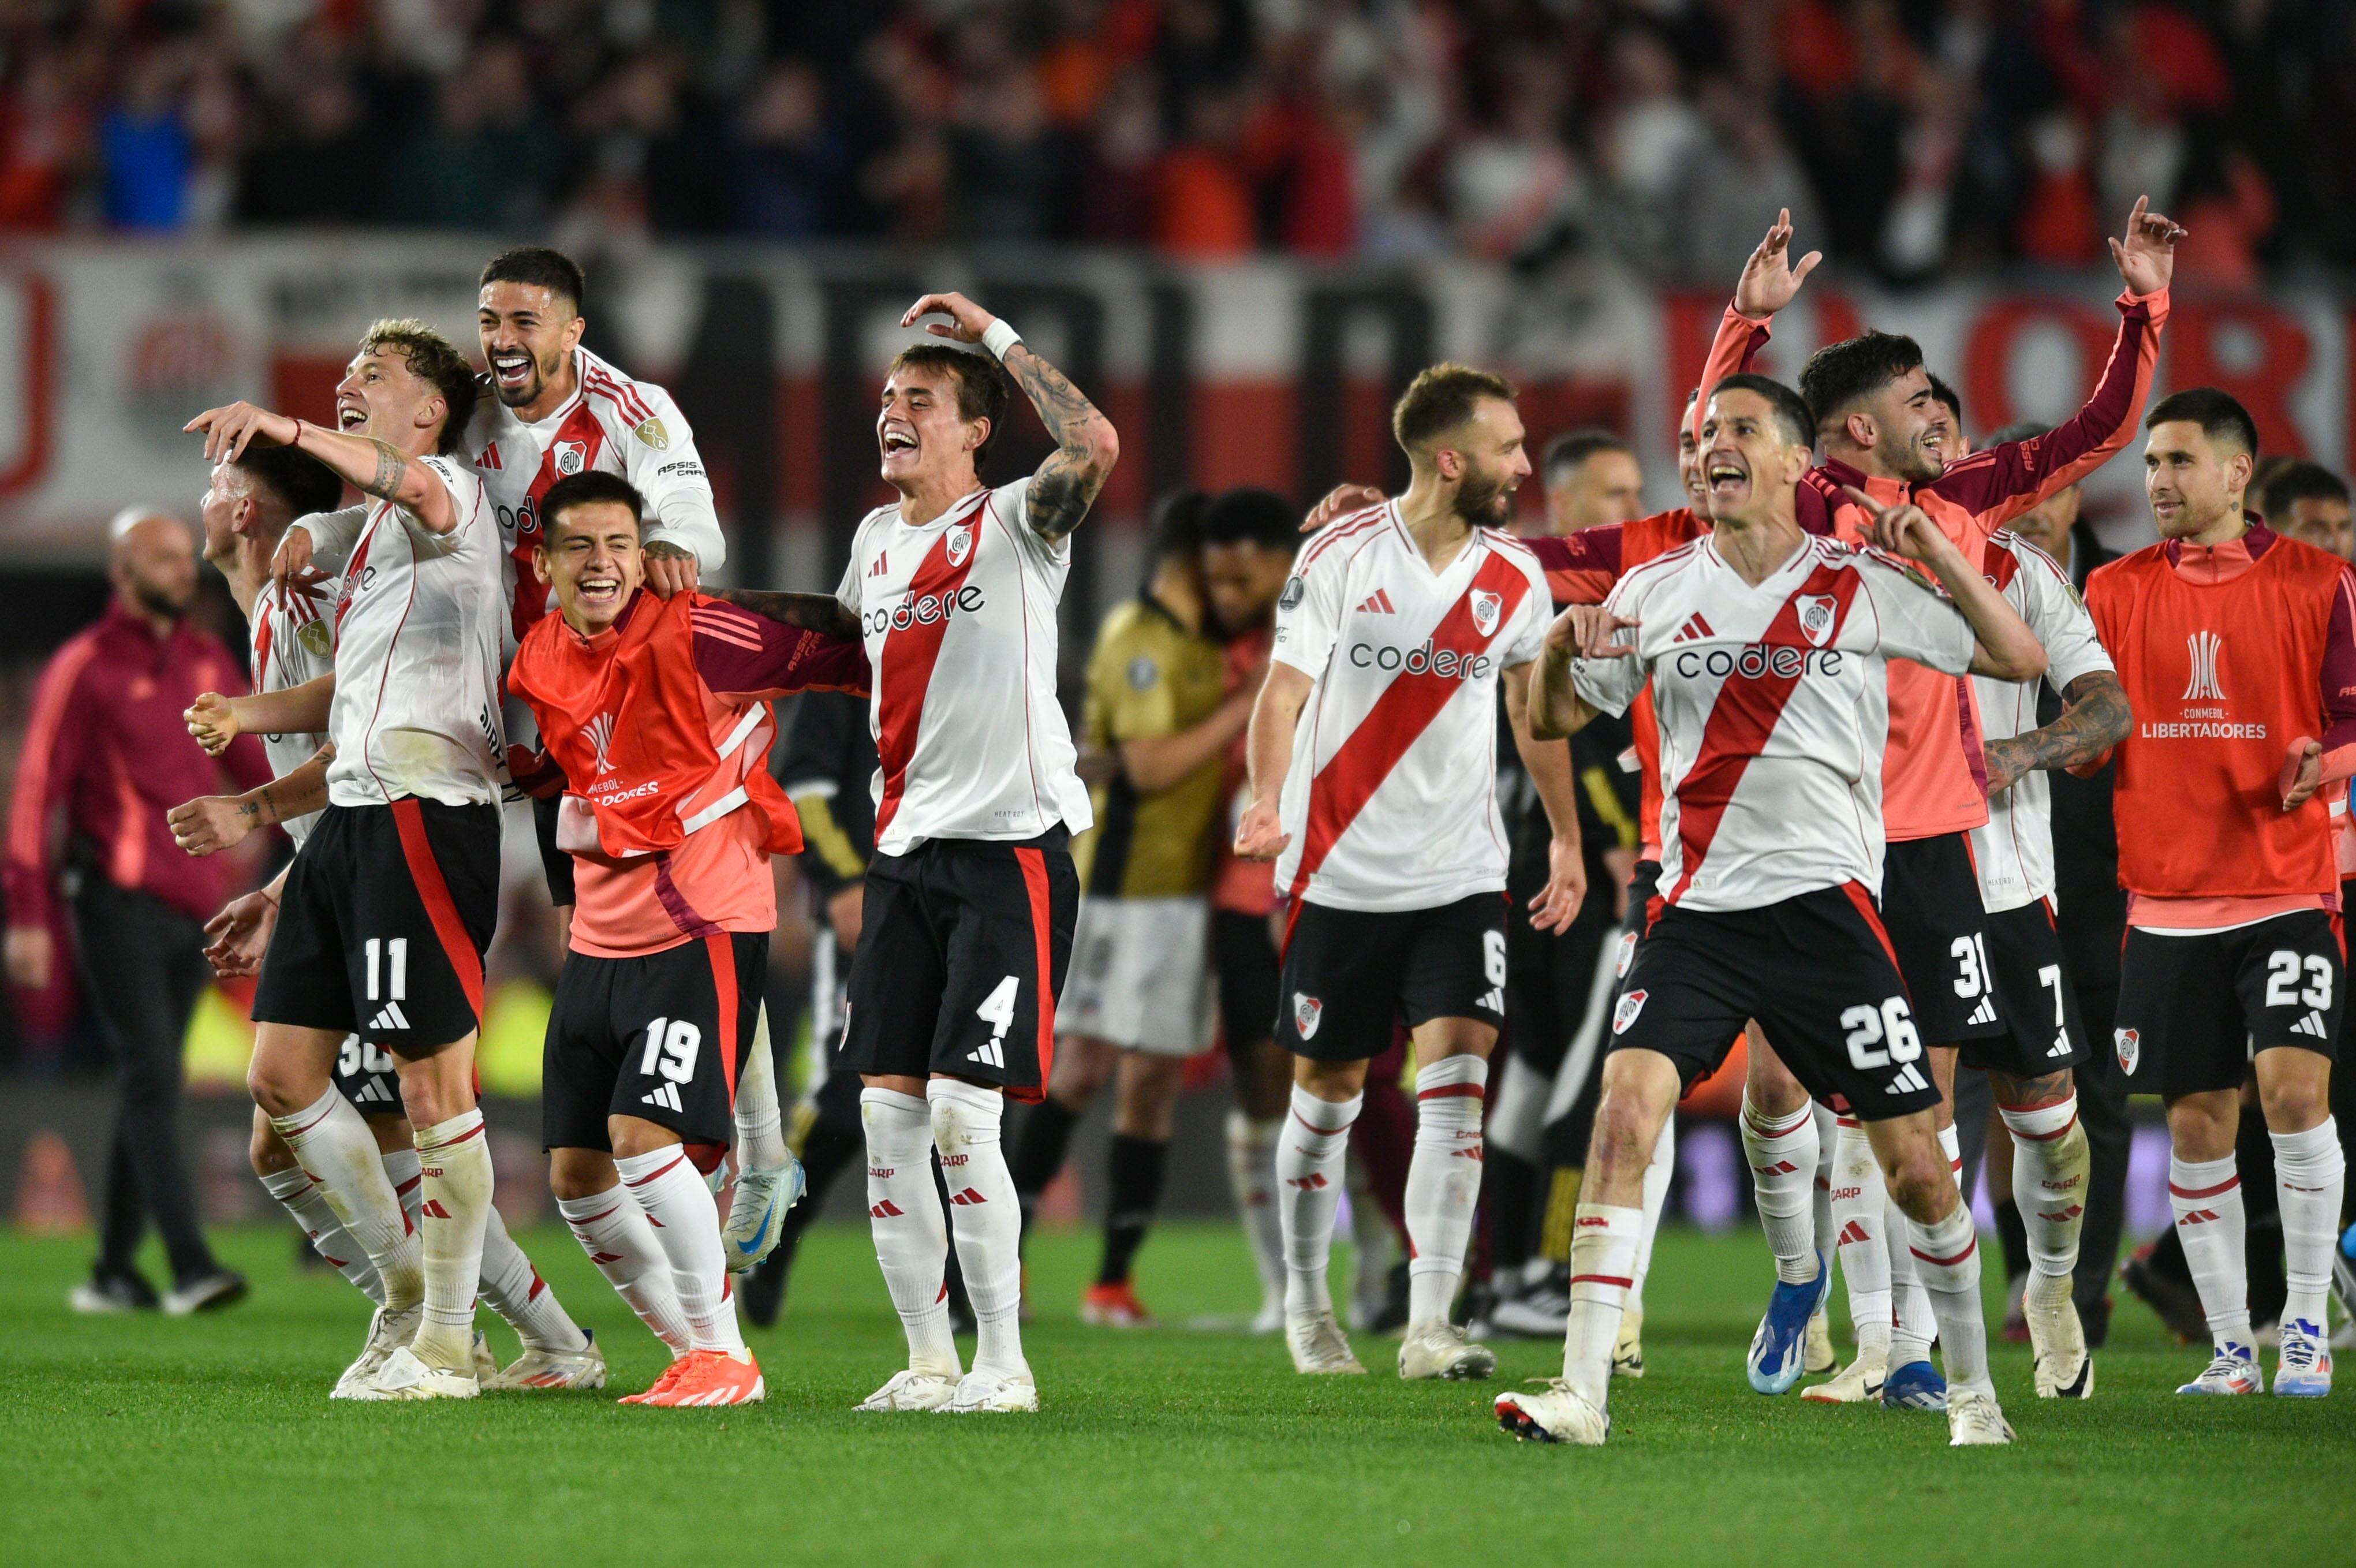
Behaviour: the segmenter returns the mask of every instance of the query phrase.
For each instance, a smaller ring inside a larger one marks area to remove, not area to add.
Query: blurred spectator
[[[816,72],[796,59],[775,66],[756,86],[739,119],[735,185],[735,226],[743,232],[781,239],[814,239],[828,233],[844,161],[841,142],[823,118],[823,93]]]
[[[532,228],[543,219],[542,196],[562,166],[562,147],[552,129],[539,116],[521,49],[510,40],[487,44],[440,82],[434,123],[403,148],[393,176],[390,205],[394,222],[429,228],[512,231]]]
[[[124,73],[123,88],[101,121],[100,140],[104,170],[106,218],[112,226],[130,231],[170,231],[184,223],[191,159],[189,138],[175,98],[174,66],[162,48],[150,47],[134,57]]]
[[[1156,172],[1155,242],[1168,254],[1192,260],[1239,256],[1254,250],[1258,238],[1253,197],[1239,156],[1243,107],[1238,91],[1227,87],[1205,87],[1194,92],[1187,105],[1184,134],[1163,154]]]

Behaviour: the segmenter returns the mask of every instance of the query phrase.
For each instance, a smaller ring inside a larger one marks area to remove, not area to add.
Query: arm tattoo
[[[2125,738],[2131,723],[2131,709],[2117,675],[2099,670],[2079,677],[2064,691],[2066,711],[2052,723],[2014,737],[1988,742],[1987,752],[2007,761],[2019,776],[2031,771],[2064,769],[2090,762]]]
[[[691,557],[691,552],[673,542],[662,540],[648,541],[643,546],[642,554],[650,557],[667,559],[686,559]]]
[[[1066,536],[1080,524],[1112,467],[1105,449],[1112,435],[1110,424],[1063,373],[1020,342],[1009,350],[1004,366],[1032,402],[1048,435],[1058,446],[1036,471],[1027,501],[1032,527],[1050,540]]]
[[[831,595],[727,588],[712,591],[711,596],[737,607],[788,626],[856,641],[862,634],[858,619]]]
[[[369,442],[377,450],[377,467],[370,480],[356,485],[362,492],[388,500],[394,498],[407,471],[408,460],[396,447],[385,441],[369,436]]]

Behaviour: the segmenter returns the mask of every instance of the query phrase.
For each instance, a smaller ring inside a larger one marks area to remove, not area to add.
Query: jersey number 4
[[[1020,988],[1019,977],[1012,973],[1005,975],[976,1009],[977,1017],[992,1026],[991,1037],[969,1053],[969,1061],[1002,1069],[1005,1066],[1003,1042],[1013,1022]]]

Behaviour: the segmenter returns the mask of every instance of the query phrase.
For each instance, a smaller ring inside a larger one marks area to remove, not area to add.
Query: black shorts
[[[1617,944],[1609,876],[1599,863],[1590,862],[1590,890],[1569,929],[1559,933],[1541,930],[1526,918],[1507,918],[1507,1026],[1500,1045],[1549,1082],[1562,1065],[1585,1017],[1598,964]],[[1537,834],[1515,858],[1508,876],[1508,909],[1525,909],[1545,886],[1548,870],[1544,835]]]
[[[573,858],[570,853],[557,847],[556,834],[561,800],[553,797],[531,800],[536,841],[551,902],[560,908],[576,904]]]
[[[1879,906],[1901,972],[1907,983],[1918,1029],[1926,1044],[1948,1046],[2005,1034],[2000,1000],[1990,978],[1984,908],[1965,833],[1958,832],[1888,843]]]
[[[1633,868],[1628,905],[1623,918],[1608,949],[1615,977],[1615,996],[1624,989],[1637,947],[1655,912],[1650,908],[1658,893],[1662,866],[1657,860],[1639,860]]]
[[[2132,927],[2126,934],[2113,1045],[2131,1092],[2154,1092],[2169,1097],[2240,1087],[2254,1051],[2296,1045],[2332,1058],[2343,1010],[2345,960],[2339,917],[2309,909],[2225,931],[2202,935],[2159,935]]]
[[[406,1114],[392,1057],[381,1047],[363,1041],[357,1034],[350,1034],[341,1043],[332,1071],[332,1081],[347,1101],[366,1115]]]
[[[1293,1054],[1326,1062],[1371,1059],[1387,1048],[1399,1022],[1410,1030],[1435,1017],[1470,1017],[1497,1027],[1503,1023],[1507,976],[1506,899],[1500,892],[1483,892],[1437,908],[1389,912],[1345,911],[1296,900],[1290,917],[1282,964],[1276,1042]]]
[[[2028,1079],[2074,1069],[2088,1058],[2086,1034],[2051,907],[2040,899],[2019,908],[1986,914],[1988,967],[2006,1028],[2000,1036],[1966,1040],[1960,1050],[1960,1065]]]
[[[1861,1121],[1883,1120],[1930,1108],[1940,1100],[1881,920],[1864,887],[1853,883],[1805,893],[1758,909],[1706,913],[1671,905],[1661,911],[1640,943],[1613,1013],[1612,1050],[1647,1049],[1671,1058],[1686,1090],[1721,1064],[1749,1019],[1758,1019],[1779,1057],[1816,1100],[1831,1104],[1840,1096]]]
[[[756,1032],[769,939],[766,931],[709,935],[645,956],[603,957],[568,953],[556,987],[544,1045],[542,1100],[543,1146],[608,1150],[608,1116],[634,1116],[667,1128],[689,1143],[726,1144],[731,1136],[734,1091]]]
[[[1272,1038],[1280,991],[1280,959],[1266,916],[1214,908],[1211,919],[1211,946],[1216,981],[1220,1021],[1226,1047],[1232,1058]]]
[[[847,1028],[836,1068],[866,1075],[925,1078],[937,1073],[1000,1085],[1014,1100],[1033,1103],[1043,1096],[1054,1058],[1055,1010],[1068,968],[1079,890],[1063,828],[1022,843],[933,839],[904,855],[876,854],[865,874],[861,939],[850,979]]]
[[[428,1054],[478,1029],[482,1005],[483,960],[497,922],[501,833],[499,808],[403,798],[388,805],[327,806],[294,859],[283,893],[279,919],[262,963],[252,1015],[255,1020],[348,1033],[406,1057]]]

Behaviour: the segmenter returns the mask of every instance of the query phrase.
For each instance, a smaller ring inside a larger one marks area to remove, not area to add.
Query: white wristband
[[[981,336],[982,346],[995,358],[1002,361],[1010,349],[1022,340],[1019,333],[1004,318],[995,318]]]

